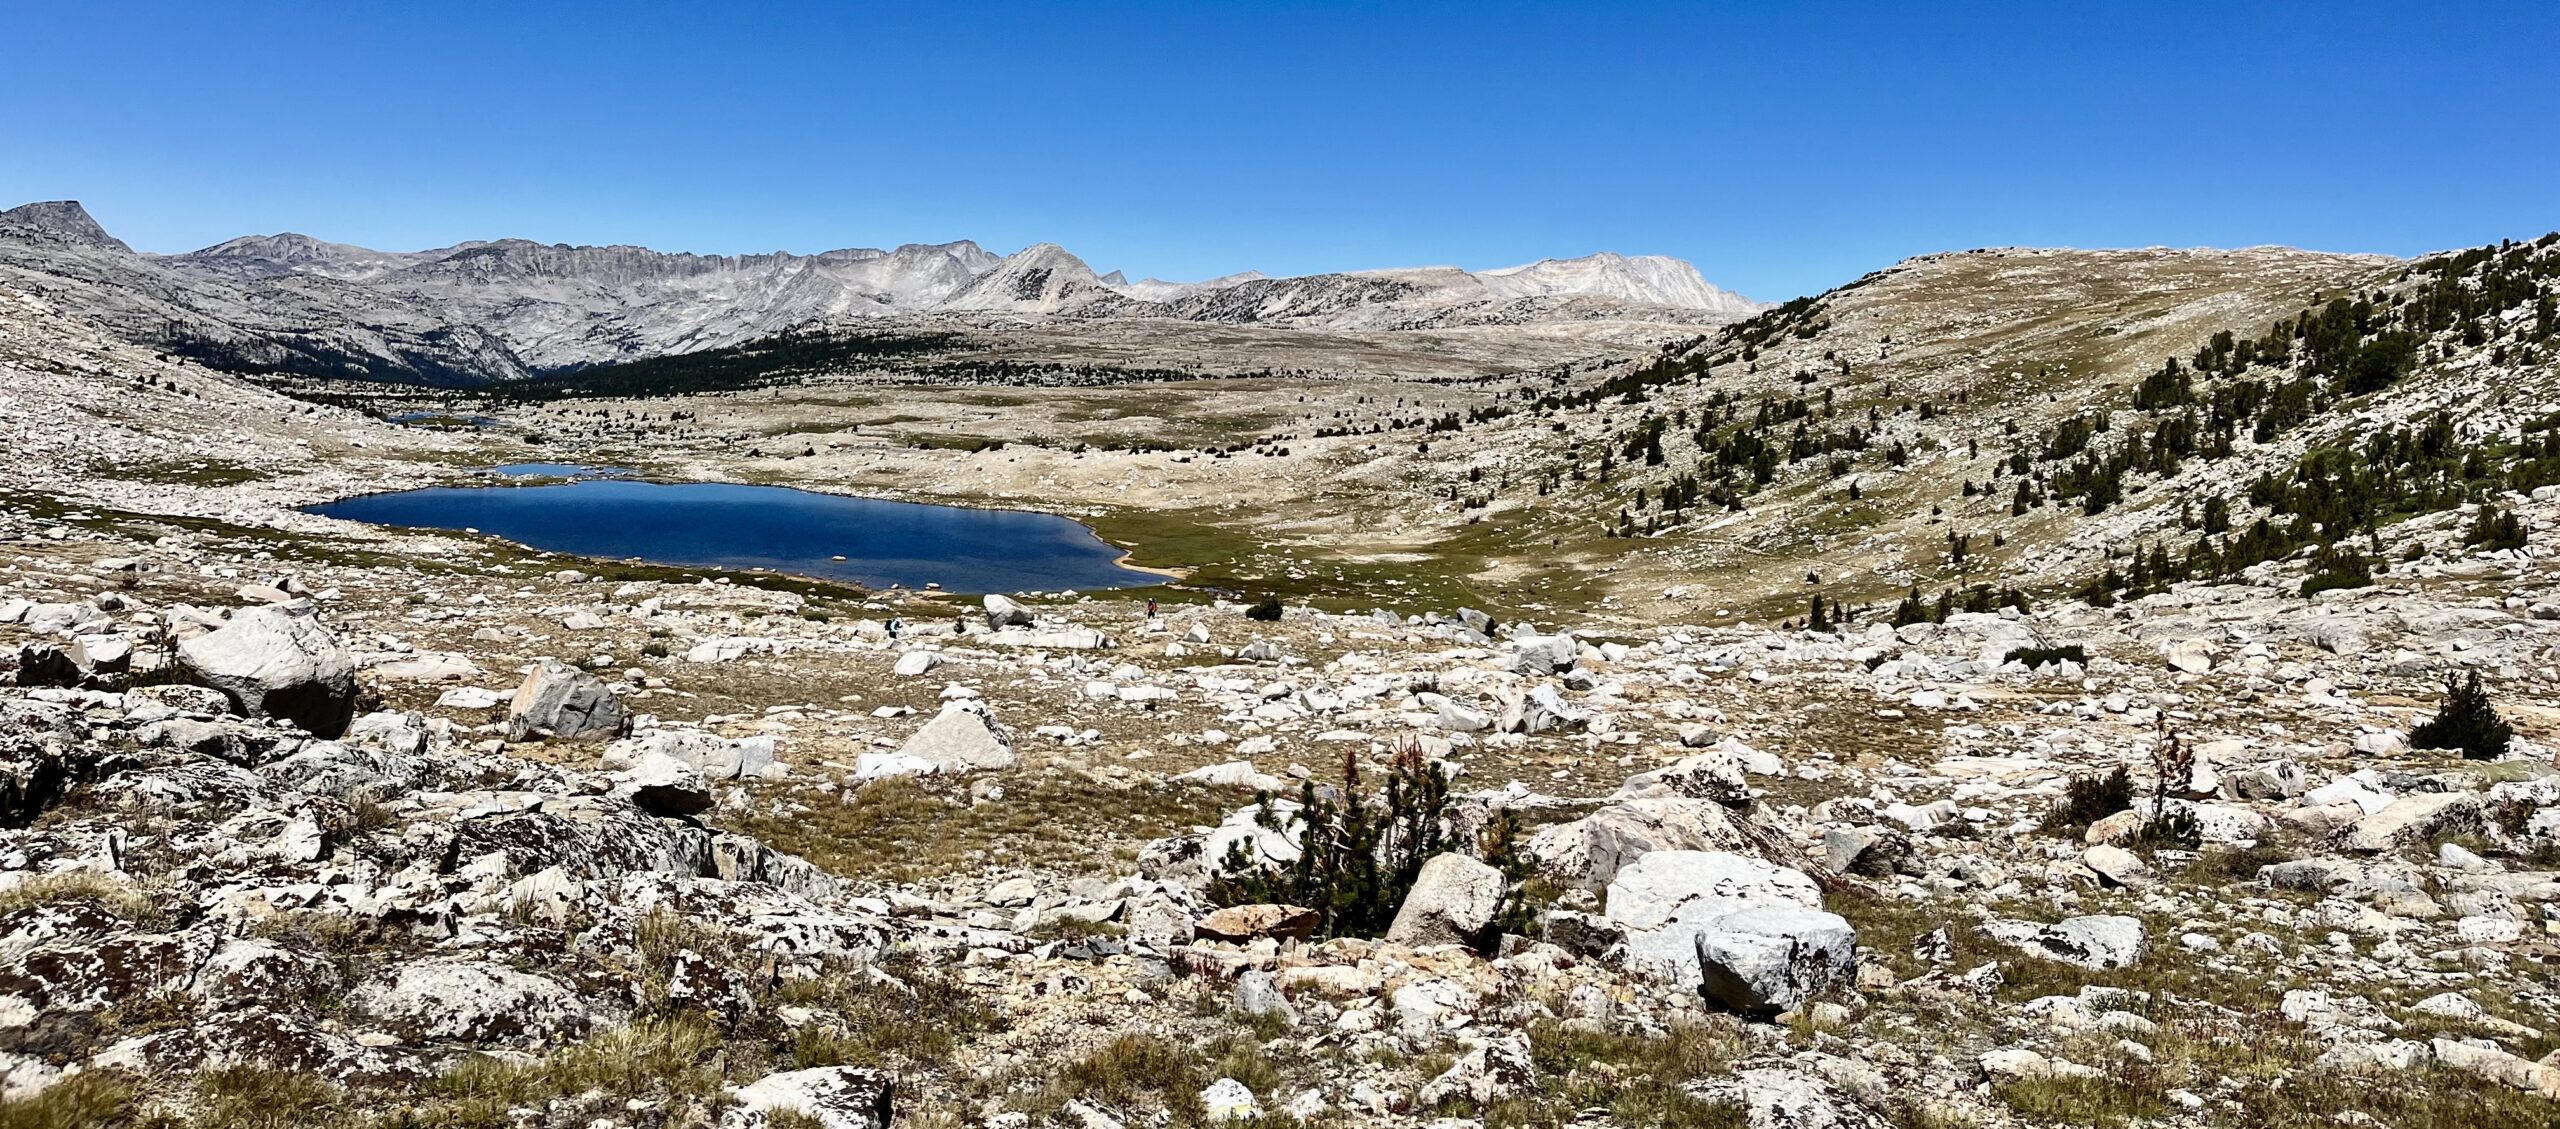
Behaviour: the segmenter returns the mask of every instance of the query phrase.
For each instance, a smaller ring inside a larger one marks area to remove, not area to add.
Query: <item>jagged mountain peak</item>
[[[1083,260],[1053,242],[1040,242],[1017,251],[971,281],[941,304],[943,309],[1028,314],[1100,313],[1119,312],[1135,303],[1103,282]]]
[[[1009,256],[1004,257],[1005,262],[1049,267],[1070,266],[1090,272],[1089,266],[1080,258],[1057,243],[1044,241],[1029,245]]]
[[[80,202],[72,199],[29,203],[0,213],[0,226],[12,226],[25,230],[43,233],[69,242],[129,251],[130,247],[106,233]]]
[[[972,240],[964,239],[941,243],[909,243],[900,245],[892,253],[893,257],[926,258],[937,256],[949,258],[973,274],[982,273],[1002,261],[1003,257],[988,251]]]

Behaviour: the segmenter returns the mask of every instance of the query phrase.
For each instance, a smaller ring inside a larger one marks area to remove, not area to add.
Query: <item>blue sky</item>
[[[727,253],[974,238],[999,251],[1052,239],[1103,269],[1186,280],[1251,268],[1280,273],[1435,263],[1487,267],[1603,249],[1691,258],[1710,279],[1765,299],[1814,292],[1915,253],[1993,245],[2293,245],[2407,254],[2560,228],[2560,3],[2212,5],[2187,3],[882,5],[824,4],[67,4],[4,0],[0,24],[0,203],[74,197],[136,247],[167,252],[279,229],[397,250],[503,236]]]

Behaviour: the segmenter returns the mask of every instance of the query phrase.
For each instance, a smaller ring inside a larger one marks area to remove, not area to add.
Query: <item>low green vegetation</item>
[[[2073,834],[2083,831],[2091,824],[2110,815],[2132,809],[2133,785],[2128,768],[2119,766],[2104,774],[2074,778],[2066,786],[2066,793],[2046,818],[2045,826],[2048,830]]]
[[[2078,643],[2052,647],[2036,646],[2024,646],[2011,649],[2004,657],[2004,662],[2017,662],[2031,669],[2065,663],[2076,664],[2085,668],[2088,658],[2084,647]]]
[[[1581,1121],[1584,1111],[1606,1110],[1608,1124],[1653,1129],[1739,1129],[1748,1123],[1741,1107],[1696,1096],[1687,1087],[1698,1081],[1725,1076],[1750,1048],[1738,1022],[1684,1021],[1658,1032],[1599,1032],[1548,1020],[1531,1026],[1528,1033],[1537,1088],[1482,1110],[1487,1127],[1553,1126]],[[1465,1117],[1478,1112],[1469,1106],[1455,1105],[1443,1113]]]
[[[1119,852],[1197,824],[1214,824],[1234,798],[1208,789],[1159,785],[1113,788],[1078,774],[1041,771],[1008,782],[1005,804],[972,805],[964,788],[902,777],[877,780],[845,795],[721,816],[722,826],[802,857],[840,877],[891,882],[918,881],[972,865],[1117,866]]]

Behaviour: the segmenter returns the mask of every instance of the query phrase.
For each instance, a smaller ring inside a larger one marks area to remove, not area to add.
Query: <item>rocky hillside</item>
[[[125,341],[229,371],[441,384],[522,378],[532,369],[499,338],[411,298],[385,295],[359,283],[315,273],[241,278],[140,255],[104,233],[77,203],[34,204],[0,213],[0,286],[63,308]]]
[[[533,372],[652,358],[750,342],[812,327],[987,318],[1140,319],[1338,329],[1411,329],[1453,325],[1514,326],[1607,319],[1682,325],[1726,321],[1758,308],[1675,260],[1604,255],[1473,274],[1451,268],[1269,280],[1234,278],[1195,284],[1106,282],[1074,255],[1045,242],[1001,258],[969,243],[736,256],[669,254],[631,246],[589,247],[500,240],[415,252],[382,252],[291,234],[242,237],[184,255],[140,255],[106,234],[76,202],[37,203],[0,213],[0,277],[29,292],[60,294],[126,338],[233,372],[456,385],[518,380]]]
[[[1760,596],[1816,593],[1859,604],[1979,586],[2068,590],[2100,601],[2145,593],[2177,580],[2304,572],[2381,576],[2406,548],[2392,534],[2402,518],[2480,507],[2560,482],[2546,443],[2557,384],[2552,304],[2560,241],[2546,239],[2409,261],[2288,251],[1985,251],[1921,258],[1630,362],[1506,389],[1440,433],[1438,484],[1467,516],[1541,534],[1629,541],[1593,550],[1648,578],[1761,570]]]

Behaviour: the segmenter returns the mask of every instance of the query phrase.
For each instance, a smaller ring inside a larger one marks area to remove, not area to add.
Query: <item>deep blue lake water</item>
[[[617,479],[587,479],[549,485],[435,488],[352,498],[305,508],[306,512],[382,525],[477,531],[545,550],[602,558],[633,558],[673,566],[757,568],[863,583],[871,587],[939,585],[954,592],[1011,592],[1146,586],[1163,582],[1162,577],[1116,565],[1121,552],[1079,523],[1053,514],[964,508],[838,496],[777,487],[698,483],[666,484]]]

